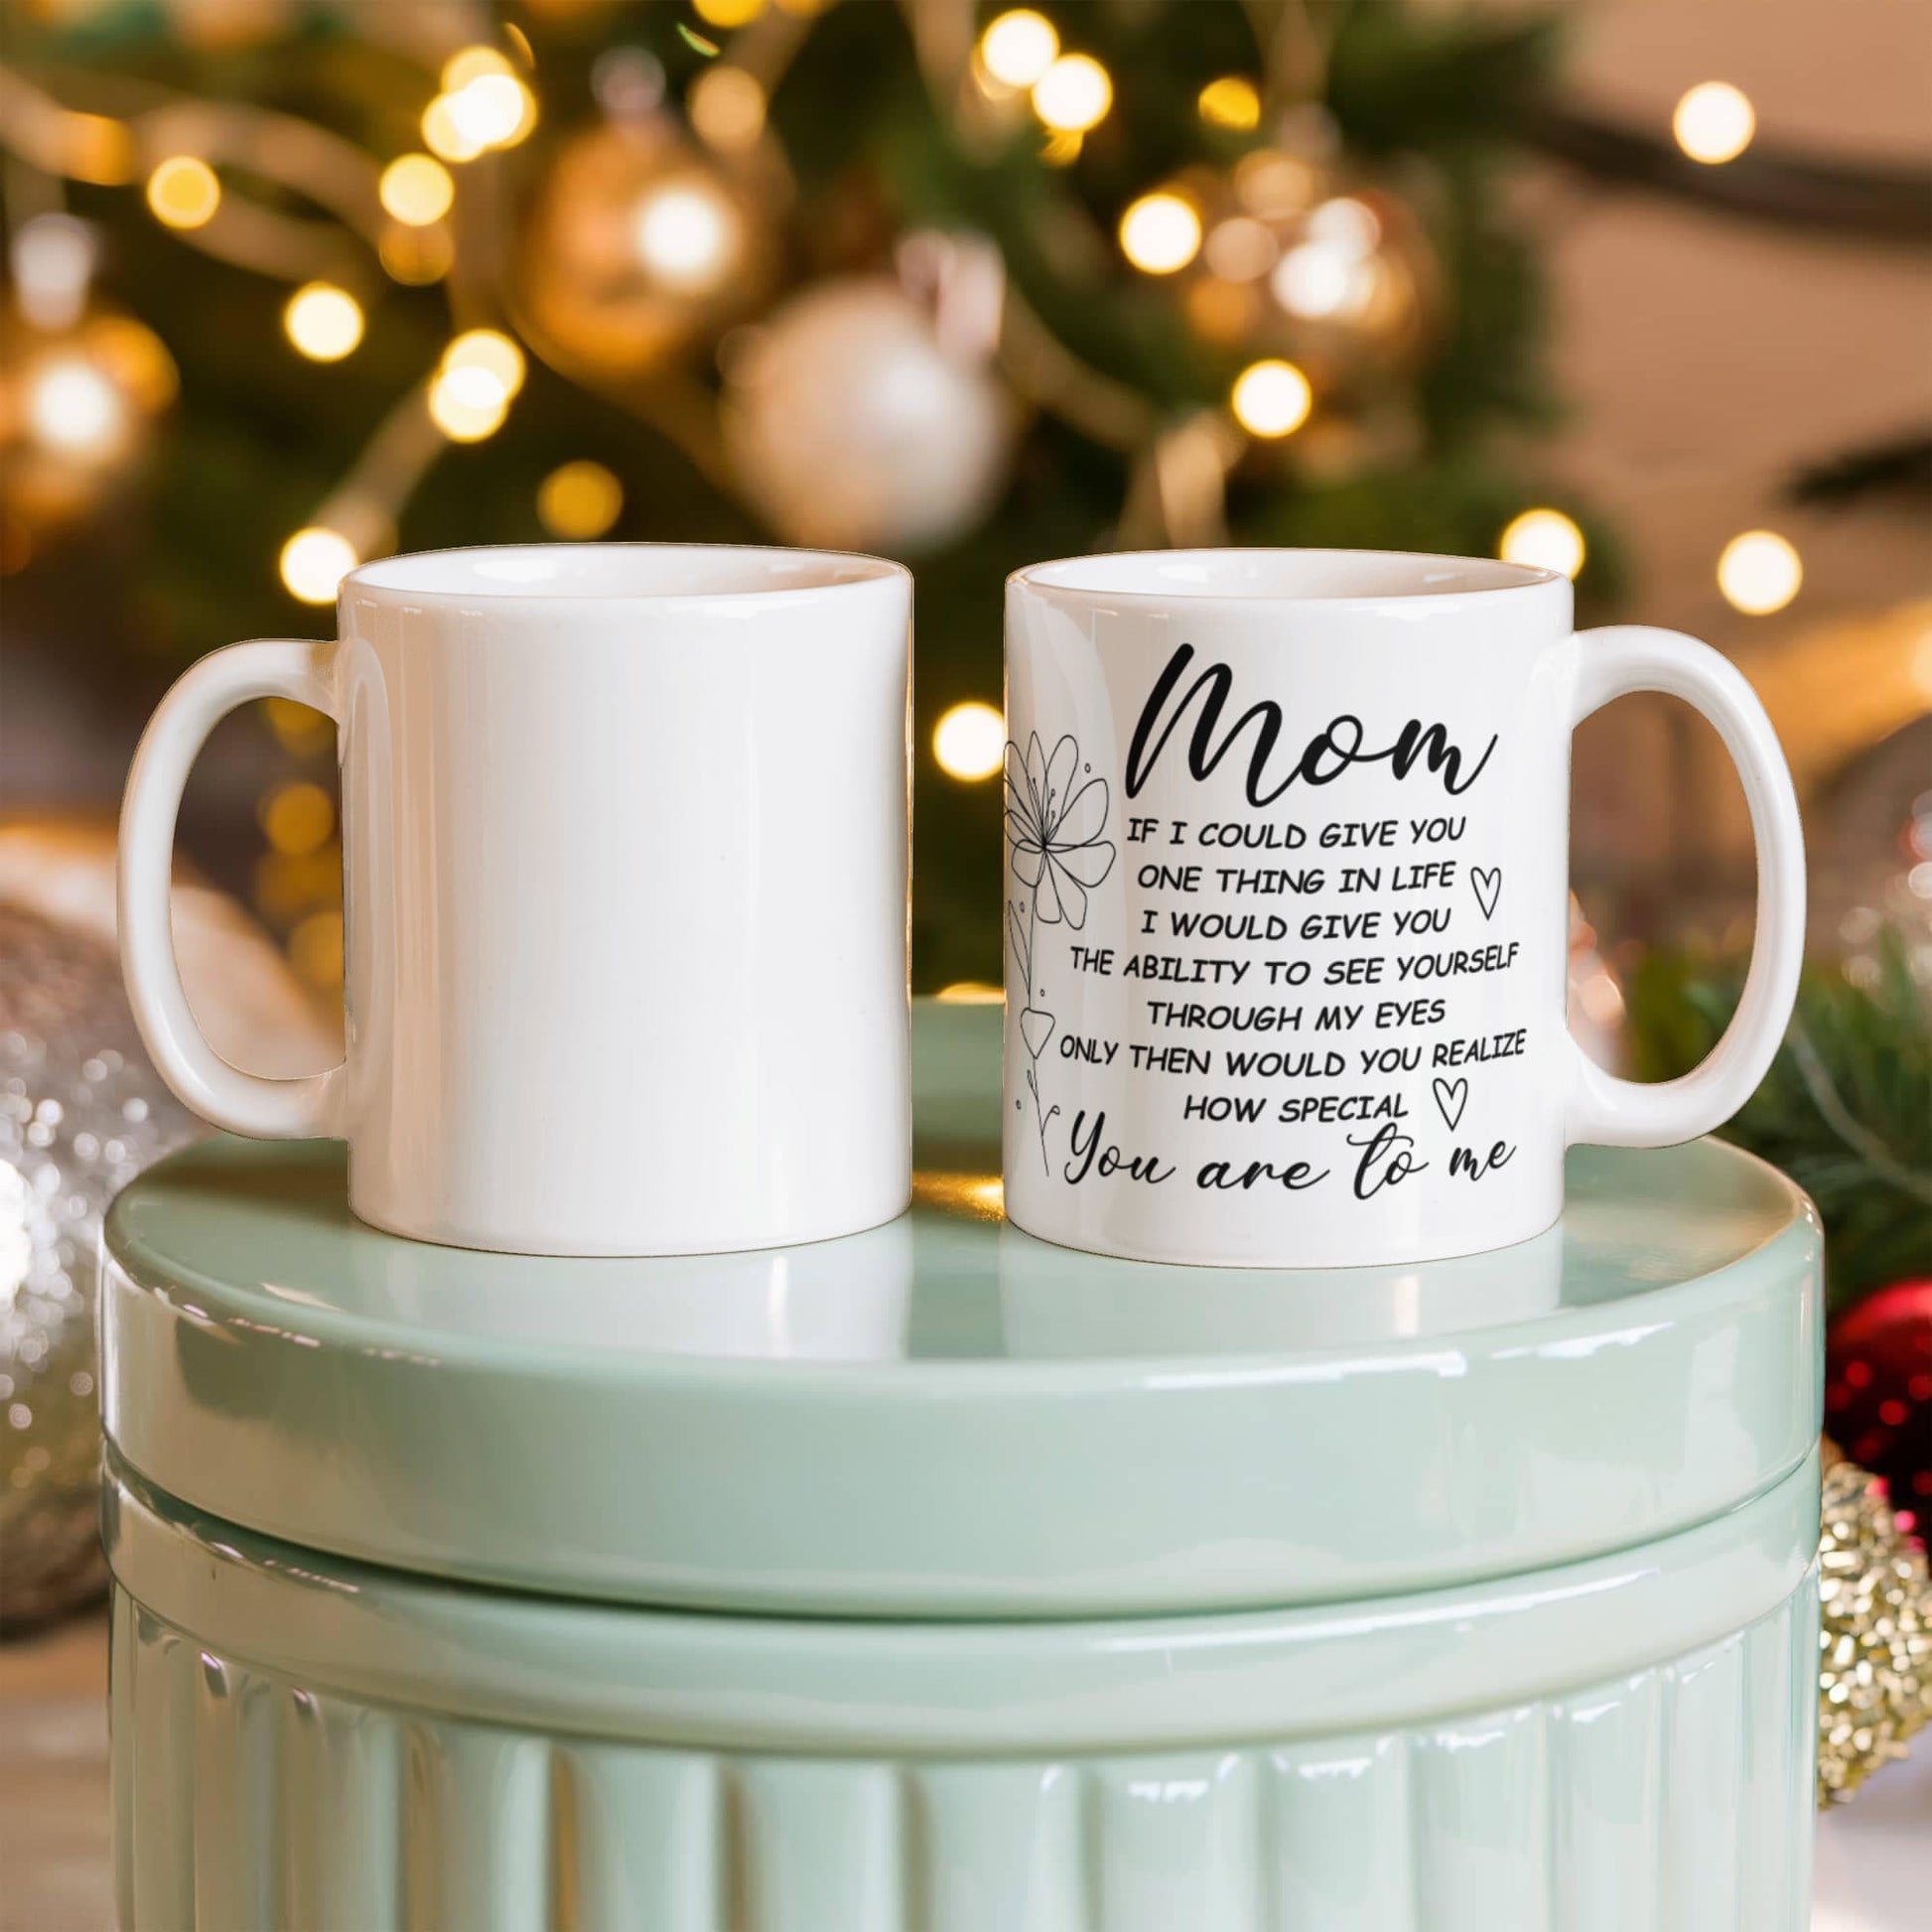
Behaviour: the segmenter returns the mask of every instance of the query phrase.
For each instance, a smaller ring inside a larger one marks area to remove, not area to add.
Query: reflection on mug
[[[1398,1338],[1434,1336],[1518,1321],[1553,1311],[1562,1299],[1563,1232],[1560,1226],[1509,1249],[1426,1264],[1287,1271],[1230,1269],[1120,1261],[1102,1264],[1005,1225],[999,1231],[998,1262],[1006,1352],[1024,1358],[1243,1354],[1355,1345]]]
[[[608,1258],[553,1262],[438,1249],[385,1240],[358,1244],[358,1298],[408,1323],[514,1344],[586,1347],[624,1353],[838,1362],[889,1361],[905,1355],[913,1267],[911,1220],[903,1217],[852,1236],[788,1248],[665,1259]]]

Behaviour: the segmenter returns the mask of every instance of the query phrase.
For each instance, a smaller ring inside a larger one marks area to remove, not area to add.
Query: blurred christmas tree
[[[642,6],[548,0],[495,9],[455,0],[35,0],[11,11],[0,100],[10,251],[3,549],[9,568],[126,586],[83,645],[152,682],[226,638],[315,628],[344,568],[382,549],[558,537],[779,541],[887,551],[918,565],[915,973],[920,986],[998,978],[1000,585],[1019,563],[1085,549],[1230,541],[1425,548],[1554,561],[1604,592],[1607,553],[1524,474],[1524,434],[1548,422],[1537,268],[1501,193],[1512,142],[1539,112],[1554,46],[1550,27],[1367,0],[1103,0],[1004,12],[958,0],[698,0]],[[260,903],[319,974],[335,961],[329,800],[305,779],[265,802]],[[290,755],[327,780],[329,736],[286,709],[274,721]],[[100,572],[105,531],[135,554]]]

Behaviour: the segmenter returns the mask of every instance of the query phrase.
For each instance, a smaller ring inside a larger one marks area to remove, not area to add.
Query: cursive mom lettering
[[[1420,761],[1452,795],[1465,791],[1485,767],[1497,741],[1493,735],[1470,769],[1463,773],[1464,753],[1449,741],[1445,725],[1410,719],[1391,744],[1378,751],[1363,750],[1363,723],[1351,714],[1340,714],[1305,744],[1299,758],[1271,787],[1269,766],[1286,724],[1282,706],[1267,698],[1254,703],[1218,736],[1222,714],[1232,692],[1233,673],[1225,663],[1215,663],[1202,670],[1175,701],[1175,691],[1194,656],[1193,645],[1180,643],[1162,672],[1137,721],[1126,763],[1125,784],[1129,799],[1139,795],[1175,729],[1199,700],[1186,759],[1193,778],[1206,779],[1251,725],[1255,726],[1245,786],[1248,801],[1259,808],[1275,801],[1297,780],[1326,786],[1354,764],[1387,762],[1395,778],[1406,779]]]

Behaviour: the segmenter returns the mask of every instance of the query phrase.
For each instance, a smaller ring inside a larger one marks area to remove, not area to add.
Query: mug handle
[[[1672,1145],[1706,1134],[1729,1119],[1754,1091],[1778,1050],[1793,1006],[1802,960],[1805,919],[1805,859],[1799,815],[1790,774],[1769,720],[1745,678],[1715,648],[1675,631],[1621,624],[1578,633],[1579,662],[1571,728],[1616,697],[1648,689],[1689,702],[1717,729],[1743,781],[1754,838],[1757,882],[1753,948],[1741,1000],[1724,1035],[1702,1063],[1682,1077],[1655,1083],[1632,1082],[1603,1071],[1571,1036],[1566,1143],[1641,1147]]]
[[[119,943],[126,989],[139,1034],[164,1081],[190,1109],[218,1128],[258,1138],[309,1138],[337,1134],[345,1065],[302,1077],[268,1078],[238,1070],[215,1053],[194,1019],[179,970],[171,926],[171,880],[174,836],[185,780],[207,735],[224,714],[250,699],[281,697],[313,707],[342,722],[332,672],[334,644],[276,638],[238,643],[211,653],[191,667],[168,691],[142,737],[129,775],[120,819],[118,885]]]

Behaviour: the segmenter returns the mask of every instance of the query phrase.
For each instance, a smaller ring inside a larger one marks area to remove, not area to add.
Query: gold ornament
[[[157,337],[130,317],[98,310],[74,326],[43,331],[13,316],[0,319],[0,523],[6,527],[9,569],[23,564],[45,543],[92,515],[125,478],[140,453],[152,420],[172,402],[178,384],[174,362]]]
[[[531,330],[563,361],[594,377],[620,381],[647,373],[688,345],[712,339],[758,304],[769,280],[772,253],[768,225],[759,203],[683,138],[670,120],[656,118],[604,126],[571,139],[557,156],[526,229],[521,256],[521,289]]]
[[[1847,1800],[1872,1771],[1903,1754],[1906,1740],[1932,1721],[1932,1584],[1925,1554],[1898,1528],[1880,1483],[1827,1442],[1819,1563],[1822,1612],[1819,1724],[1818,1799],[1821,1806]]]

